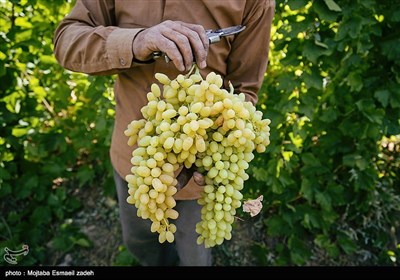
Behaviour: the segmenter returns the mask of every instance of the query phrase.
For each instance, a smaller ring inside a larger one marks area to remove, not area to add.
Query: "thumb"
[[[196,184],[201,185],[199,186],[204,186],[205,184],[205,179],[204,175],[203,175],[199,172],[195,171],[193,174],[193,178]]]

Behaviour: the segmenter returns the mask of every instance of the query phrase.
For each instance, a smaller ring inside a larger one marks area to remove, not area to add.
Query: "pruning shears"
[[[211,29],[206,30],[206,34],[208,38],[210,44],[212,44],[220,41],[222,36],[223,37],[233,35],[238,33],[244,30],[246,27],[242,25],[235,25],[237,26],[233,26],[225,28],[213,30]],[[164,56],[167,63],[172,60],[166,55],[166,54],[160,51],[155,51],[157,52],[153,52],[153,59],[156,59],[161,57]]]

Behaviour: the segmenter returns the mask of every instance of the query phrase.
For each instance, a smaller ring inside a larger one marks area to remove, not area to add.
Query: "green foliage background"
[[[387,0],[277,0],[270,55],[270,63],[259,97],[258,107],[271,121],[271,143],[266,153],[256,156],[249,170],[251,177],[246,186],[246,198],[264,194],[263,231],[268,242],[250,244],[259,265],[398,265],[399,251],[396,247],[400,222],[400,26],[400,2]],[[51,264],[49,249],[66,253],[76,247],[90,247],[90,243],[70,219],[83,206],[77,198],[80,190],[88,188],[106,195],[114,195],[114,187],[108,153],[114,116],[112,84],[112,77],[93,77],[66,71],[58,65],[52,53],[52,37],[57,24],[72,6],[71,2],[35,0],[0,0],[0,255],[4,247],[19,248],[24,244],[30,245],[30,253],[19,261],[21,265]]]

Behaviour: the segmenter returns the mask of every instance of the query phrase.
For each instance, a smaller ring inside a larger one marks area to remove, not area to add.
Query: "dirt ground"
[[[100,193],[94,194],[93,189],[81,189],[78,195],[84,206],[76,215],[73,220],[73,223],[78,226],[91,242],[91,246],[87,248],[80,247],[63,256],[57,256],[57,265],[96,266],[131,265],[138,265],[134,260],[129,260],[129,255],[122,244],[121,231],[118,215],[118,207],[116,199],[103,196]],[[257,264],[251,251],[251,247],[257,242],[262,242],[263,236],[261,236],[262,218],[256,217],[245,216],[235,221],[231,240],[225,241],[222,245],[214,247],[213,252],[213,266],[252,266]]]

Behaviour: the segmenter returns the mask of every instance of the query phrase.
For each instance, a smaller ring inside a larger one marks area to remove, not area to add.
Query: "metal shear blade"
[[[238,33],[244,30],[247,27],[240,25],[236,25],[238,26],[234,26],[220,29],[212,30],[206,30],[206,33],[210,44],[220,41],[221,37],[223,37],[233,35]]]

